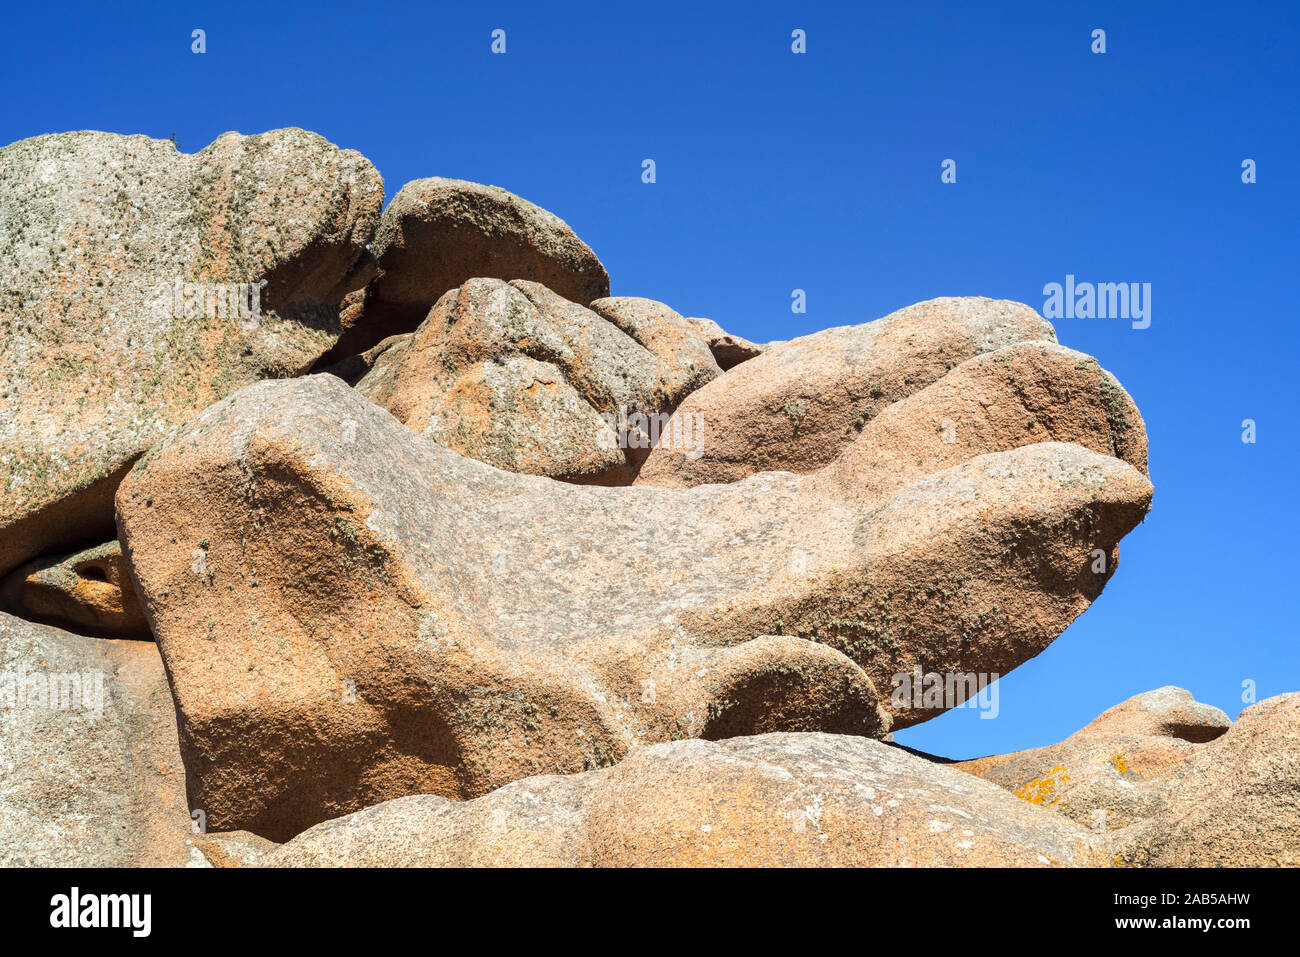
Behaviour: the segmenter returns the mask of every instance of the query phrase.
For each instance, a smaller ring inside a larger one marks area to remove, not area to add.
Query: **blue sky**
[[[340,3],[25,4],[9,8],[0,42],[1,141],[82,128],[170,137],[192,152],[222,133],[302,126],[367,155],[385,177],[389,198],[409,179],[437,174],[502,185],[564,217],[608,266],[614,294],[648,296],[763,342],[875,318],[920,299],[979,294],[1044,306],[1043,285],[1065,279],[1152,283],[1152,326],[1141,331],[1118,319],[1059,319],[1060,341],[1096,356],[1131,392],[1147,421],[1156,498],[1150,518],[1121,544],[1121,567],[1101,598],[1044,653],[1000,682],[998,719],[960,710],[898,736],[910,746],[962,758],[1055,742],[1131,694],[1172,683],[1236,716],[1247,679],[1262,697],[1300,688],[1296,617],[1297,314],[1300,8],[1293,4],[1101,3],[978,4],[952,3]],[[807,314],[791,314],[791,290],[807,290]],[[491,30],[506,30],[507,54],[490,53]],[[940,183],[940,163],[957,160],[957,183]],[[192,29],[206,30],[207,54],[191,53]],[[642,159],[656,160],[657,183],[641,183]],[[1243,159],[1256,160],[1258,183],[1241,183]],[[808,53],[792,54],[790,34],[805,29]],[[1106,30],[1107,53],[1090,52],[1094,28]],[[1241,442],[1244,418],[1257,421],[1257,443]]]

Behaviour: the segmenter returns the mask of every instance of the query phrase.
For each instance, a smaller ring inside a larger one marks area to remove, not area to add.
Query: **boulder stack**
[[[562,219],[500,188],[435,177],[406,184],[382,213],[383,181],[366,158],[298,129],[229,135],[188,156],[167,141],[86,131],[38,137],[0,149],[0,865],[333,866],[1168,866],[1300,864],[1300,696],[1283,694],[1229,717],[1172,686],[1130,697],[1058,745],[952,764],[893,745],[892,732],[943,714],[1042,651],[1097,599],[1119,565],[1118,543],[1152,506],[1145,424],[1132,398],[1094,358],[1067,348],[1029,305],[979,297],[931,299],[868,322],[760,346],[650,298],[612,297],[607,270]]]

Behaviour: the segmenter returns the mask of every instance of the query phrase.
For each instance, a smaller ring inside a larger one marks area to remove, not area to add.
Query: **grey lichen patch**
[[[588,746],[584,754],[583,761],[584,770],[596,770],[613,766],[619,761],[619,754],[609,743],[602,739],[596,739]]]
[[[1118,454],[1132,428],[1127,411],[1129,399],[1117,381],[1109,373],[1099,369],[1099,387],[1105,409],[1107,420],[1110,427],[1109,442],[1112,454]]]
[[[368,532],[364,532],[353,516],[349,514],[335,515],[328,529],[329,536],[341,546],[338,564],[343,571],[350,574],[360,574],[372,578],[375,583],[389,584],[389,555],[383,547],[371,541]]]

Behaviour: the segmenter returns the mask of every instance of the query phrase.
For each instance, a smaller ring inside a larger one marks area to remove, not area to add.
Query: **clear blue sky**
[[[405,181],[434,174],[503,185],[564,217],[608,266],[614,294],[652,297],[757,341],[791,337],[829,326],[867,321],[918,300],[958,294],[1011,298],[1043,310],[1043,286],[1072,273],[1081,280],[1152,283],[1152,327],[1138,332],[1121,320],[1059,319],[1061,342],[1097,356],[1131,392],[1147,420],[1156,497],[1151,517],[1121,544],[1122,566],[1102,597],[1049,650],[1002,681],[997,720],[960,710],[899,736],[910,746],[961,757],[1055,742],[1115,702],[1158,685],[1178,684],[1236,716],[1244,679],[1256,681],[1259,697],[1300,688],[1297,630],[1297,333],[1300,14],[1295,3],[890,3],[381,3],[12,4],[0,40],[1,140],[86,128],[169,137],[193,152],[222,132],[302,126],[367,155],[384,175],[390,198]],[[506,30],[507,55],[489,53],[492,29]],[[807,54],[790,53],[792,29],[807,30]],[[807,314],[790,313],[793,288],[807,290]],[[207,30],[207,54],[191,54],[192,29]],[[1107,53],[1090,53],[1092,29],[1106,29]],[[1242,159],[1258,162],[1258,183],[1241,183]],[[1242,419],[1257,420],[1258,443],[1242,444]],[[957,183],[940,183],[940,163],[957,160]],[[641,183],[642,159],[657,161],[657,183]]]

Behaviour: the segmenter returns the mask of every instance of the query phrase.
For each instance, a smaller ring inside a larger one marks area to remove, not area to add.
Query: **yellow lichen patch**
[[[1070,776],[1063,765],[1058,765],[1039,778],[1035,778],[1014,791],[1016,796],[1033,804],[1044,806],[1069,806],[1063,796],[1058,793],[1058,787],[1062,787],[1070,781]]]
[[[1107,763],[1116,769],[1121,775],[1129,772],[1130,768],[1123,755],[1117,753],[1112,756]]]

